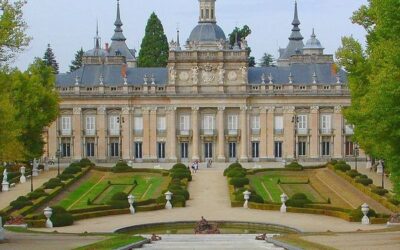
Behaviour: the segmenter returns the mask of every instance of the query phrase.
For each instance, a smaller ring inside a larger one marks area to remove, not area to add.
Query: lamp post
[[[292,118],[292,123],[294,123],[294,160],[298,159],[297,158],[297,149],[296,151],[297,144],[296,146],[297,142],[297,125],[299,121],[299,117],[296,115],[295,114]]]
[[[384,189],[384,177],[385,173],[384,168],[385,170],[384,160],[381,161],[382,169],[382,189]]]
[[[31,175],[30,179],[31,187],[31,192],[33,192],[33,161],[31,161],[33,160],[29,161],[29,163],[31,167]]]
[[[118,116],[117,118],[117,122],[119,125],[119,153],[120,159],[122,162],[122,125],[125,121],[124,122],[124,117]]]
[[[60,174],[60,159],[61,153],[59,148],[56,152],[56,156],[58,161],[58,177]]]
[[[357,172],[358,168],[357,159],[359,151],[359,147],[358,144],[355,144],[354,150],[355,164],[355,169]]]

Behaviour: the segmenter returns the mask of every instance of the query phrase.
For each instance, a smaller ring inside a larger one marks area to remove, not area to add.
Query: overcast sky
[[[16,58],[15,65],[23,70],[33,61],[34,57],[42,57],[48,43],[50,43],[55,53],[61,72],[67,71],[76,51],[82,47],[85,51],[93,48],[93,39],[96,27],[96,20],[98,20],[103,44],[110,41],[113,33],[116,10],[116,0],[28,0],[24,13],[25,19],[29,25],[28,34],[33,37],[33,41],[23,54]],[[216,12],[218,23],[223,29],[227,35],[237,26],[249,25],[252,30],[252,35],[247,39],[258,62],[265,51],[277,57],[279,47],[286,47],[291,32],[294,6],[294,0],[217,0],[217,7]],[[124,33],[129,47],[138,49],[144,34],[145,27],[150,14],[154,11],[162,21],[168,40],[175,38],[178,24],[181,31],[181,40],[185,41],[198,20],[198,0],[120,0]],[[326,53],[333,54],[341,44],[341,37],[352,35],[357,39],[364,43],[365,32],[362,28],[351,23],[350,18],[353,12],[368,0],[298,0],[299,16],[301,23],[301,32],[306,41],[311,35],[312,28],[315,28],[316,35],[326,49]]]

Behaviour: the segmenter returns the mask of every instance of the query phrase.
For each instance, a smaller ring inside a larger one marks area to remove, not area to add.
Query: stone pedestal
[[[364,215],[361,222],[362,222],[362,225],[369,225],[370,223],[370,221],[367,215],[368,215],[369,209],[369,207],[366,203],[362,205],[361,210]]]
[[[130,212],[132,215],[135,214],[135,208],[133,206],[134,201],[135,197],[134,196],[130,194],[128,197],[128,202],[130,206],[129,207]]]
[[[9,184],[6,180],[5,183],[3,180],[2,185],[2,192],[8,192],[9,190]]]
[[[51,208],[49,207],[48,207],[44,209],[44,214],[47,220],[46,221],[46,228],[53,228],[53,224],[51,220],[50,219],[51,215],[52,217],[52,213],[53,213]]]
[[[247,191],[243,192],[245,202],[243,206],[243,207],[247,209],[248,207],[248,202],[250,198],[251,192],[250,192],[246,190]]]
[[[286,213],[287,211],[286,203],[288,199],[288,196],[284,193],[280,196],[282,204],[282,205],[280,209],[281,214],[282,213]]]
[[[167,209],[172,209],[172,205],[170,201],[172,199],[172,195],[174,195],[169,191],[165,193],[166,200],[167,200],[165,207]]]
[[[21,184],[26,182],[25,171],[25,167],[21,167],[20,170],[21,175],[20,180],[20,182]]]
[[[379,162],[378,166],[377,167],[377,174],[382,174],[384,170],[383,167],[382,162]]]

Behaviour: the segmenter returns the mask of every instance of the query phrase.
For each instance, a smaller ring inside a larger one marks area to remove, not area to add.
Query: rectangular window
[[[141,159],[143,158],[142,151],[142,142],[135,142],[134,145],[135,150],[134,155],[135,153],[135,159]]]
[[[274,147],[275,145],[274,150],[275,150],[274,154],[275,152],[275,158],[282,158],[283,154],[282,149],[283,143],[280,141],[276,141]]]
[[[166,117],[164,116],[159,116],[161,117],[157,117],[157,130],[160,131],[165,131],[166,129]]]
[[[134,128],[135,134],[141,134],[143,130],[143,117],[134,117]]]
[[[182,142],[181,145],[181,158],[184,159],[188,159],[189,157],[189,153],[188,149],[189,147],[189,143],[187,142]]]
[[[206,18],[208,19],[210,15],[209,10],[210,9],[206,9]]]
[[[231,130],[237,130],[238,128],[238,116],[236,115],[229,115],[228,118],[228,129]]]
[[[119,121],[120,117],[118,116],[110,116],[109,119],[109,127],[110,135],[115,136],[119,136],[120,134],[120,126]]]
[[[86,118],[86,122],[85,127],[86,135],[95,135],[96,128],[95,121],[95,117],[93,116],[87,116]]]
[[[254,159],[258,159],[259,157],[259,142],[252,142],[252,158]]]
[[[328,137],[324,137],[322,138],[321,147],[321,155],[324,156],[330,156],[331,154],[330,149],[331,147],[330,143],[331,145],[330,138]]]
[[[299,137],[298,148],[298,155],[301,156],[306,156],[307,152],[307,137]]]
[[[215,126],[215,117],[211,115],[205,115],[203,119],[203,125],[204,133],[207,134],[211,134],[211,136],[214,132]]]
[[[354,143],[348,138],[346,138],[345,151],[345,155],[348,156],[354,156]]]
[[[69,143],[62,143],[61,146],[61,157],[71,157],[71,144]]]
[[[236,149],[237,143],[235,142],[230,142],[229,145],[229,159],[236,159],[237,157]]]
[[[211,9],[211,18],[214,19],[214,9]]]
[[[331,115],[321,115],[321,122],[320,126],[321,128],[321,132],[327,134],[331,132]]]
[[[308,129],[308,124],[307,124],[308,122],[307,115],[298,115],[297,118],[298,119],[297,124],[298,133],[301,134],[306,134]]]
[[[117,142],[113,142],[111,143],[110,144],[110,156],[113,157],[117,157],[121,156],[119,154],[119,143]]]
[[[61,116],[61,129],[62,135],[70,135],[72,134],[71,121],[71,117],[67,116],[63,116],[62,118]]]
[[[205,159],[212,159],[213,157],[213,144],[211,143],[206,143],[204,144],[205,148]]]
[[[275,133],[278,134],[282,134],[284,129],[283,116],[275,116],[274,121],[275,129]]]
[[[252,116],[251,119],[251,125],[253,130],[259,130],[260,128],[260,116]]]
[[[190,129],[190,116],[188,115],[181,115],[180,118],[180,130],[183,131],[189,131]]]
[[[94,157],[95,155],[95,144],[93,142],[89,142],[87,143],[86,144],[86,157]]]
[[[165,142],[158,142],[157,145],[157,153],[158,159],[165,159]]]

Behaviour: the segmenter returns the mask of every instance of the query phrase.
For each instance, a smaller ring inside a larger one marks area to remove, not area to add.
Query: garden
[[[231,205],[235,207],[243,206],[244,198],[243,192],[247,190],[251,192],[249,199],[249,208],[268,210],[279,210],[282,203],[281,196],[284,192],[289,199],[285,202],[289,212],[320,214],[337,217],[350,221],[361,221],[362,214],[361,209],[362,202],[365,197],[371,198],[379,203],[377,206],[379,213],[375,211],[373,206],[370,210],[369,216],[373,217],[372,223],[385,223],[391,212],[395,213],[400,211],[397,200],[387,191],[373,185],[372,180],[367,177],[357,173],[347,164],[341,161],[334,161],[322,166],[311,167],[305,168],[297,162],[293,162],[282,169],[255,169],[249,170],[244,168],[238,163],[231,164],[223,173],[227,176],[230,193]],[[343,187],[343,182],[352,184],[349,187]],[[359,190],[364,197],[360,197]]]
[[[151,211],[165,208],[166,201],[164,193],[170,190],[173,194],[171,202],[174,207],[184,207],[190,196],[187,190],[188,184],[192,179],[190,171],[182,164],[175,164],[171,170],[142,169],[129,167],[126,162],[119,162],[112,168],[97,167],[86,158],[79,162],[71,163],[58,177],[51,179],[40,187],[27,195],[19,197],[6,208],[0,211],[0,215],[10,224],[21,224],[26,223],[32,227],[44,227],[46,219],[42,212],[44,208],[51,207],[53,213],[51,217],[54,226],[58,227],[71,225],[77,220],[97,217],[130,213],[128,199],[129,194],[134,196],[134,207],[136,212]]]

